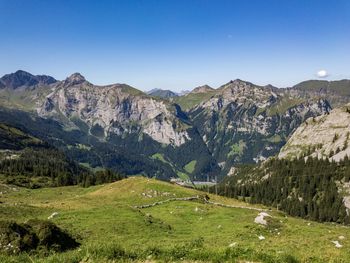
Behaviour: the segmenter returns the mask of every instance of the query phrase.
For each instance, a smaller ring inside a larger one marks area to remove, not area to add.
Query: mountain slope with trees
[[[350,179],[350,161],[346,160],[338,163],[316,159],[309,157],[306,162],[304,159],[284,160],[273,158],[260,165],[243,166],[236,169],[234,174],[225,178],[218,186],[218,193],[225,196],[242,199],[251,203],[258,203],[275,207],[291,215],[318,221],[325,222],[324,221],[350,224],[349,212],[350,207],[346,206],[343,192],[341,191],[340,184],[344,183],[349,185]]]
[[[19,129],[0,123],[0,140],[1,144],[0,153],[0,182],[7,184],[11,184],[33,188],[53,186],[79,185],[87,186],[120,180],[124,177],[109,170],[101,170],[95,172],[80,165],[73,160],[69,158],[61,151],[47,143]]]

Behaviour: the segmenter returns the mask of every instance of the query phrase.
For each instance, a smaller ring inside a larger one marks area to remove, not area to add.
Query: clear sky
[[[95,84],[126,83],[142,90],[155,88],[170,89],[178,91],[206,84],[216,87],[236,78],[247,80],[262,85],[271,84],[282,87],[293,85],[303,80],[318,78],[316,73],[321,70],[327,71],[319,73],[326,79],[350,78],[350,0],[344,0],[263,0],[256,1],[244,0],[210,0],[135,0],[115,1],[63,0],[0,0],[0,75],[22,69],[35,74],[46,74],[62,79],[74,72],[80,72],[90,81]]]

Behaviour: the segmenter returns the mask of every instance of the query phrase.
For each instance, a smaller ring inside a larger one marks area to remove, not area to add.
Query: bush
[[[71,236],[62,230],[53,223],[48,221],[35,219],[23,224],[19,224],[13,221],[0,221],[0,253],[12,254],[20,252],[29,251],[39,249],[47,251],[52,250],[57,252],[61,252],[70,249],[76,248],[79,244],[78,242],[74,240]]]
[[[26,225],[20,225],[12,221],[0,221],[0,253],[13,254],[24,251],[28,251],[32,249],[35,249],[39,241],[36,235],[30,231],[30,227]]]
[[[69,234],[62,230],[53,223],[49,221],[33,219],[27,222],[26,224],[29,225],[34,232],[37,236],[39,240],[38,246],[41,248],[45,248],[46,250],[63,251],[75,248],[79,245]]]

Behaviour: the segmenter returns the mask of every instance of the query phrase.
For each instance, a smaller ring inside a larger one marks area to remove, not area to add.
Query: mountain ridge
[[[46,75],[33,75],[27,72],[22,70],[19,70],[14,73],[7,74],[0,78],[0,84],[1,82],[3,88],[5,87],[9,88],[16,89],[23,86],[28,87],[38,85],[49,85],[54,83],[58,81],[57,80],[50,76]]]
[[[39,85],[18,89],[0,89],[0,101],[2,106],[27,112],[41,118],[40,122],[46,125],[53,121],[67,131],[72,131],[91,143],[83,143],[83,147],[95,149],[103,145],[117,156],[114,161],[111,156],[106,163],[87,151],[75,146],[68,148],[68,139],[64,132],[55,135],[58,141],[64,139],[62,146],[65,150],[75,156],[79,156],[79,161],[96,166],[114,167],[126,171],[132,167],[125,161],[117,163],[123,157],[116,154],[116,150],[131,158],[131,154],[147,171],[147,175],[164,173],[161,178],[179,176],[204,179],[215,174],[226,176],[236,164],[258,162],[277,153],[300,124],[308,118],[328,114],[332,107],[328,100],[338,101],[339,95],[328,93],[324,96],[314,91],[310,93],[296,89],[279,89],[271,85],[261,86],[238,79],[230,81],[217,89],[202,85],[189,94],[168,99],[151,96],[126,84],[114,84],[102,86],[95,85],[86,80],[80,73],[75,73],[63,80],[46,85]],[[190,162],[195,168],[189,172],[185,169]],[[106,152],[100,148],[99,154],[105,156]],[[3,120],[11,121],[8,116],[3,116]],[[20,125],[20,119],[16,119],[16,125]],[[82,143],[77,141],[73,143],[78,145]]]

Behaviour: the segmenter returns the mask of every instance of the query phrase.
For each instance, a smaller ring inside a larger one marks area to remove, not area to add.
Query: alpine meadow
[[[311,0],[307,1],[210,0],[174,1],[156,0],[50,1],[30,0],[0,0],[0,186],[0,262],[9,263],[23,262],[34,263],[194,262],[333,263],[350,263],[350,52],[350,1]]]

